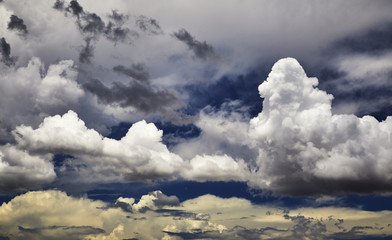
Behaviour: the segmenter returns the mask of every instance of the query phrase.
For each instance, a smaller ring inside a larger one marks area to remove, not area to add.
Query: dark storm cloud
[[[67,11],[72,13],[79,18],[80,14],[84,13],[84,11],[82,7],[76,0],[72,0],[69,5],[66,9]]]
[[[92,43],[92,39],[91,38],[87,38],[86,40],[85,38],[85,45],[80,52],[79,57],[79,61],[83,63],[91,63],[91,60],[94,55],[94,47]]]
[[[295,224],[292,229],[292,234],[291,238],[298,239],[322,239],[326,238],[325,234],[327,231],[326,225],[320,221],[316,219],[312,218],[307,218],[303,216],[299,215],[300,216],[293,216],[285,215],[284,218],[288,220],[290,220],[295,223]]]
[[[54,231],[52,232],[59,234],[59,232],[63,234],[67,234],[70,238],[71,239],[74,237],[78,236],[82,236],[94,234],[102,234],[106,232],[103,229],[90,226],[52,226],[36,228],[30,228],[19,226],[18,225],[18,230],[24,234],[26,236],[38,235],[41,237],[46,236],[42,233],[45,232],[43,231],[48,232]]]
[[[201,221],[208,220],[210,219],[210,215],[208,214],[199,214],[192,212],[180,210],[170,209],[158,209],[154,211],[164,217],[171,217],[181,219],[189,219]]]
[[[200,58],[201,59],[205,59],[210,58],[215,56],[214,50],[212,46],[208,44],[207,45],[207,41],[201,42],[197,40],[188,32],[184,29],[182,29],[175,33],[174,32],[174,36],[179,40],[183,42],[187,45],[190,50],[192,50],[196,57]]]
[[[8,29],[12,30],[16,30],[22,34],[25,35],[28,33],[27,27],[24,22],[24,20],[20,18],[15,15],[11,15],[10,20],[8,24]]]
[[[270,227],[258,228],[248,228],[241,226],[236,226],[230,229],[227,229],[220,232],[216,230],[210,230],[204,231],[201,229],[192,229],[192,231],[183,232],[175,231],[163,231],[169,235],[178,237],[182,239],[242,239],[246,240],[253,239],[258,239],[271,238],[278,240],[305,239],[314,239],[325,240],[333,238],[334,239],[361,239],[366,238],[366,232],[363,230],[376,229],[382,230],[382,227],[378,228],[367,226],[355,226],[348,230],[343,228],[339,228],[340,231],[331,235],[327,230],[327,222],[333,223],[335,222],[339,224],[341,223],[340,219],[333,219],[332,217],[322,220],[310,217],[306,217],[301,215],[293,216],[286,215],[282,216],[287,220],[289,220],[295,224],[287,229],[283,228]],[[186,215],[185,218],[189,218]]]
[[[271,227],[262,228],[258,229],[249,229],[242,226],[236,226],[231,229],[225,230],[221,232],[215,230],[207,231],[203,231],[200,229],[193,229],[193,232],[177,232],[163,231],[171,236],[175,236],[184,239],[219,239],[238,240],[236,239],[243,240],[256,240],[263,239],[262,236],[270,238],[270,234],[271,235],[275,236],[274,239],[284,239],[277,236],[280,236],[275,234],[282,234],[282,233],[286,234],[289,230],[284,230]],[[294,238],[287,238],[290,239],[296,239]]]
[[[98,35],[98,34],[102,33],[105,27],[105,23],[102,20],[97,14],[93,13],[88,13],[83,16],[83,23],[80,23],[79,27],[84,33],[91,34],[94,36]]]
[[[167,107],[175,105],[179,103],[179,101],[175,95],[166,89],[160,89],[156,90],[151,86],[149,82],[132,81],[127,85],[120,82],[114,82],[111,87],[107,87],[100,81],[96,79],[93,79],[84,84],[83,87],[90,92],[97,96],[100,101],[106,104],[119,103],[123,107],[131,106],[147,113],[158,112]]]
[[[93,46],[95,41],[99,39],[99,37],[103,36],[107,39],[115,43],[119,42],[126,42],[128,39],[130,43],[132,38],[138,37],[137,31],[133,31],[126,27],[123,27],[123,25],[128,16],[121,14],[114,10],[112,12],[108,17],[114,21],[110,21],[106,24],[101,17],[95,13],[91,13],[84,11],[82,6],[76,1],[71,1],[69,5],[65,9],[63,0],[57,0],[54,5],[53,8],[66,13],[70,12],[76,17],[75,21],[82,35],[87,39],[85,47],[81,51],[79,60],[84,63],[90,63],[93,56],[94,50]]]
[[[131,65],[131,67],[127,68],[122,65],[118,65],[114,67],[113,68],[114,71],[125,75],[133,78],[137,80],[141,80],[144,81],[149,79],[149,73],[146,65],[141,63],[139,63]]]
[[[63,10],[64,8],[64,1],[60,0],[56,0],[56,1],[53,6],[53,8],[59,10]]]
[[[118,12],[117,10],[112,10],[112,14],[109,15],[109,19],[110,18],[116,22],[116,23],[123,24],[124,22],[127,18],[127,16]]]
[[[142,31],[154,34],[159,34],[163,33],[163,32],[157,21],[157,20],[143,16],[139,16],[137,20],[136,19],[136,24]]]
[[[362,230],[375,229],[374,227],[368,226],[353,226],[349,231],[345,230],[341,232],[335,233],[331,236],[335,239],[361,239],[361,236],[366,232]]]
[[[109,40],[116,42],[121,41],[119,42],[123,42],[131,36],[136,37],[138,36],[137,32],[133,31],[132,32],[129,28],[125,28],[117,26],[114,23],[110,22],[109,22],[106,27],[104,31],[105,37]]]
[[[10,43],[9,45],[5,39],[6,38],[1,38],[0,41],[0,48],[1,60],[5,65],[10,66],[14,65],[15,63],[16,58],[10,56],[11,52],[11,48]]]
[[[286,162],[274,166],[272,170],[276,176],[276,181],[271,186],[275,193],[284,193],[285,195],[296,196],[309,196],[323,194],[329,195],[344,194],[350,192],[360,194],[379,193],[392,192],[392,185],[374,174],[369,173],[367,174],[363,173],[363,178],[357,180],[346,178],[335,179],[327,178],[323,178],[308,176],[303,170],[298,163],[292,163]],[[306,174],[307,178],[303,178]]]

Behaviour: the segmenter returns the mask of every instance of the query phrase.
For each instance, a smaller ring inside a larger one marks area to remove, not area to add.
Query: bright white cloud
[[[135,199],[131,198],[125,198],[121,197],[117,199],[115,205],[120,207],[126,211],[135,212],[143,212],[160,209],[161,208],[171,206],[178,206],[179,204],[179,199],[175,196],[168,196],[162,193],[162,192],[158,190],[152,192],[147,195],[143,195],[140,200],[136,203],[135,204]]]
[[[337,192],[349,190],[357,192],[387,191],[391,190],[391,164],[389,156],[391,155],[392,118],[388,117],[385,121],[381,122],[370,116],[359,118],[353,115],[331,115],[331,104],[332,96],[316,88],[318,82],[316,78],[308,78],[302,68],[296,60],[288,58],[278,61],[274,66],[266,81],[259,86],[260,95],[264,98],[263,111],[255,118],[251,120],[249,133],[259,151],[258,165],[259,169],[252,184],[259,187],[292,194],[306,194],[320,192]]]
[[[184,169],[181,174],[185,179],[197,181],[245,181],[249,179],[250,173],[244,160],[240,159],[235,160],[229,156],[225,155],[198,155],[190,160],[190,164],[189,169]]]
[[[157,129],[153,123],[148,124],[144,121],[137,122],[131,127],[126,135],[121,140],[117,140],[104,137],[94,130],[86,127],[84,122],[80,120],[75,112],[70,111],[62,116],[58,115],[46,118],[37,130],[26,126],[20,126],[15,129],[14,134],[19,146],[33,152],[39,152],[62,153],[69,154],[77,158],[68,166],[79,172],[78,176],[88,182],[93,181],[113,181],[140,180],[149,180],[165,178],[172,178],[176,176],[183,163],[182,159],[176,155],[168,151],[165,145],[161,143],[162,131]],[[88,166],[77,170],[75,164],[80,164]]]

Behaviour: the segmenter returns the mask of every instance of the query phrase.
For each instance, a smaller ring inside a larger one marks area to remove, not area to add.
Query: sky
[[[363,0],[273,0],[164,0],[119,0],[107,1],[85,0],[0,0],[0,239],[89,239],[94,240],[167,239],[314,239],[318,240],[369,239],[391,239],[392,232],[392,2]]]

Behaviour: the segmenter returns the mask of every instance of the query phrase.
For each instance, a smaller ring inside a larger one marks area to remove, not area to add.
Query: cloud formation
[[[27,126],[20,126],[15,129],[14,133],[18,146],[31,152],[61,154],[59,153],[68,154],[77,158],[69,160],[64,167],[65,174],[71,174],[73,177],[67,180],[75,181],[76,178],[85,182],[112,182],[135,181],[148,181],[165,178],[170,179],[176,176],[183,163],[182,159],[174,154],[168,151],[165,145],[161,143],[162,135],[162,131],[157,129],[153,123],[148,124],[143,120],[132,125],[127,134],[120,140],[116,140],[104,137],[94,130],[86,127],[84,122],[80,120],[75,112],[70,111],[62,116],[58,115],[46,118],[37,130]]]
[[[0,190],[24,190],[32,188],[52,182],[56,178],[56,174],[54,170],[53,163],[51,162],[52,156],[51,154],[37,155],[31,155],[27,152],[19,149],[11,145],[0,146]]]
[[[184,29],[182,29],[175,33],[174,32],[174,36],[179,40],[185,43],[188,47],[188,48],[194,52],[195,56],[199,58],[204,60],[208,58],[214,57],[215,55],[213,47],[205,42],[207,41],[201,42],[199,41],[194,38],[189,32]]]
[[[132,206],[149,206],[149,211],[130,211],[99,201],[68,196],[64,192],[52,190],[25,193],[0,206],[0,237],[14,239],[51,239],[55,238],[68,239],[183,239],[205,238],[212,239],[263,239],[267,238],[280,239],[330,239],[336,237],[363,239],[373,236],[380,236],[391,234],[391,228],[388,224],[392,213],[390,211],[372,212],[347,208],[304,208],[287,211],[269,206],[260,206],[251,204],[248,200],[237,198],[224,199],[211,195],[202,196],[172,205],[165,200],[163,205],[157,206],[157,202],[151,202],[150,199],[162,199],[163,193],[158,191],[145,195],[136,203],[131,202]],[[126,198],[119,198],[116,204],[120,202],[127,204]],[[169,213],[182,212],[181,217]]]
[[[55,114],[63,111],[73,105],[78,105],[80,100],[84,95],[84,91],[75,80],[78,75],[72,60],[65,60],[49,66],[46,71],[44,64],[38,58],[34,58],[29,61],[28,65],[24,67],[3,69],[1,73],[0,105],[2,110],[0,117],[0,140],[6,143],[13,141],[10,132],[17,126],[21,124],[35,125],[40,123],[45,116]]]
[[[8,24],[8,29],[13,30],[15,30],[19,32],[20,34],[25,35],[28,33],[27,27],[24,22],[23,19],[20,18],[15,15],[11,15],[10,20]]]
[[[16,57],[11,57],[11,47],[9,43],[7,43],[7,42],[4,37],[0,39],[0,49],[1,61],[7,66],[11,66],[15,64]]]
[[[106,104],[112,104],[116,103],[122,107],[133,107],[145,113],[152,113],[169,111],[171,109],[175,106],[181,105],[180,101],[174,94],[174,93],[166,89],[156,89],[151,85],[149,81],[130,81],[127,86],[121,82],[113,82],[112,86],[110,87],[105,86],[102,82],[96,79],[91,79],[83,85],[84,89],[98,97],[99,102]],[[131,73],[124,68],[118,67],[116,71],[127,72],[126,75]]]
[[[332,115],[331,110],[331,103],[333,96],[316,88],[318,79],[307,77],[303,69],[295,59],[287,58],[279,61],[275,64],[266,81],[259,86],[260,95],[264,98],[263,105],[263,111],[255,118],[251,119],[249,133],[251,138],[255,140],[255,144],[259,150],[257,178],[251,183],[257,186],[288,194],[339,193],[349,191],[362,193],[391,191],[391,170],[390,157],[392,126],[392,120],[389,116],[385,121],[379,122],[373,117],[367,116],[360,118],[353,115]]]
[[[46,117],[37,129],[22,124],[14,129],[13,136],[16,141],[15,147],[28,154],[40,156],[44,154],[66,154],[73,157],[66,160],[58,171],[62,180],[78,179],[87,182],[106,182],[147,181],[182,178],[197,181],[247,181],[251,187],[271,191],[278,194],[301,195],[337,194],[346,192],[359,193],[387,192],[391,190],[390,179],[391,168],[389,159],[391,142],[392,124],[390,117],[381,122],[370,116],[359,118],[353,115],[331,114],[331,103],[333,96],[316,88],[318,82],[316,78],[308,78],[296,59],[288,58],[279,61],[275,64],[267,80],[259,86],[259,92],[264,99],[262,112],[248,124],[240,112],[206,112],[197,124],[202,130],[201,136],[194,140],[186,141],[176,146],[173,153],[162,143],[162,131],[157,129],[154,124],[141,121],[134,124],[122,139],[116,140],[104,137],[94,129],[89,129],[73,110],[61,116]],[[80,86],[68,79],[74,79],[76,74],[72,69],[72,61],[63,61],[57,65],[51,66],[46,75],[39,83],[41,89],[35,97],[37,103],[44,107],[47,102],[57,105],[75,102],[84,94]],[[120,91],[112,95],[111,90],[104,86],[100,91],[102,95],[116,97],[121,96]],[[133,83],[145,84],[145,80],[134,80]],[[125,68],[121,68],[123,74],[128,73]],[[99,84],[95,83],[95,90]]]

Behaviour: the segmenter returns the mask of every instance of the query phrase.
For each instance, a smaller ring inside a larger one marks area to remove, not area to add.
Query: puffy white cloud
[[[316,78],[308,78],[303,69],[295,59],[287,58],[278,61],[274,66],[266,81],[259,86],[260,95],[264,98],[263,111],[255,118],[251,119],[249,134],[251,138],[255,140],[255,145],[259,150],[258,164],[259,168],[251,184],[260,187],[283,193],[295,194],[334,193],[348,191],[365,193],[391,190],[391,164],[389,156],[391,155],[392,118],[388,117],[385,121],[379,122],[374,118],[370,116],[359,118],[353,115],[331,115],[331,104],[332,96],[316,88],[318,82]]]
[[[37,154],[67,154],[73,157],[66,160],[59,170],[65,181],[104,182],[147,181],[159,179],[175,179],[179,177],[191,180],[200,181],[247,181],[250,176],[248,167],[244,160],[240,158],[235,159],[225,154],[219,155],[197,155],[190,159],[184,159],[174,153],[170,152],[162,142],[162,130],[158,130],[154,124],[141,121],[133,124],[124,137],[119,140],[104,137],[93,129],[89,129],[76,113],[71,110],[62,116],[58,115],[48,117],[35,129],[29,126],[19,125],[13,132],[18,148]]]
[[[168,196],[162,193],[162,192],[158,190],[152,192],[147,195],[143,195],[140,200],[136,203],[134,198],[125,198],[121,197],[117,199],[115,205],[121,207],[123,210],[133,212],[145,212],[148,210],[155,210],[163,207],[172,206],[178,206],[179,204],[179,199],[175,196]]]
[[[241,159],[237,159],[235,160],[229,156],[225,155],[198,155],[190,160],[189,168],[182,171],[181,176],[187,179],[197,181],[245,181],[249,179],[250,173],[246,163]]]
[[[104,137],[94,130],[86,127],[84,122],[80,120],[75,112],[70,111],[62,116],[57,115],[52,117],[47,117],[37,129],[27,126],[20,126],[15,129],[14,133],[18,146],[33,152],[65,153],[77,158],[73,160],[69,160],[69,167],[77,172],[77,176],[87,181],[104,181],[149,180],[175,177],[183,164],[183,160],[175,154],[171,153],[161,141],[162,135],[162,131],[157,129],[154,124],[141,121],[133,124],[125,136],[121,140],[117,140]],[[79,169],[78,164],[86,166]]]

